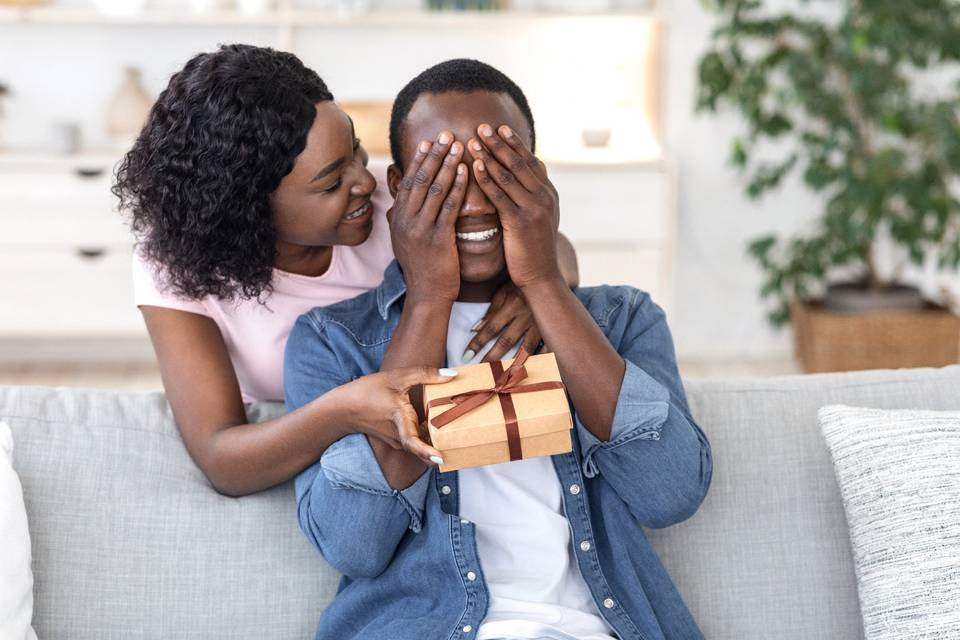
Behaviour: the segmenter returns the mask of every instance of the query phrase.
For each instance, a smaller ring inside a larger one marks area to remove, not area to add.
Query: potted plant
[[[960,55],[960,4],[949,0],[869,2],[850,0],[825,7],[802,1],[802,13],[772,11],[760,0],[711,0],[704,3],[720,16],[710,47],[699,62],[698,109],[712,112],[731,107],[745,119],[746,131],[732,142],[731,162],[746,176],[746,193],[753,199],[777,187],[788,174],[800,171],[804,184],[822,195],[826,206],[814,225],[803,234],[784,239],[770,234],[751,241],[748,250],[765,274],[760,296],[775,303],[768,318],[775,327],[793,320],[796,351],[806,371],[945,365],[959,361],[960,318],[899,280],[903,266],[934,260],[944,269],[960,265],[960,205],[957,186],[960,175],[960,85],[956,77]],[[898,264],[886,278],[879,263],[882,256]],[[880,255],[881,246],[893,247],[889,254]]]

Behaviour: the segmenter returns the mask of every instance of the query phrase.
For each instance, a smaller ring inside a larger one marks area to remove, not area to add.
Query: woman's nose
[[[351,190],[352,195],[364,196],[373,192],[376,187],[376,180],[372,173],[364,166],[358,165],[362,173],[359,178],[354,184]]]

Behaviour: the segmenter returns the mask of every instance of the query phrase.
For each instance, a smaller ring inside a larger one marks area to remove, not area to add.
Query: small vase
[[[108,107],[106,121],[108,133],[119,149],[128,149],[139,134],[148,116],[154,100],[148,95],[142,84],[140,71],[132,67],[126,67],[123,81],[111,100]]]

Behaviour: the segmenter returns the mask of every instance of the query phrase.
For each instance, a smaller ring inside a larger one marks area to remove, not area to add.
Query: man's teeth
[[[367,203],[357,210],[345,216],[343,220],[350,220],[355,219],[365,214],[370,206],[370,203]]]
[[[457,239],[471,241],[482,241],[487,240],[495,236],[499,231],[499,227],[477,232],[469,232],[465,233],[457,232],[456,235]]]

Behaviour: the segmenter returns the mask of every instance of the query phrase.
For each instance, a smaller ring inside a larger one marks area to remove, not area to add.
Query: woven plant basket
[[[931,304],[928,308],[915,311],[883,311],[864,313],[848,313],[824,310],[818,302],[794,302],[791,306],[795,352],[803,370],[809,373],[875,369],[886,369],[920,367],[939,367],[960,362],[960,317],[941,307]]]

